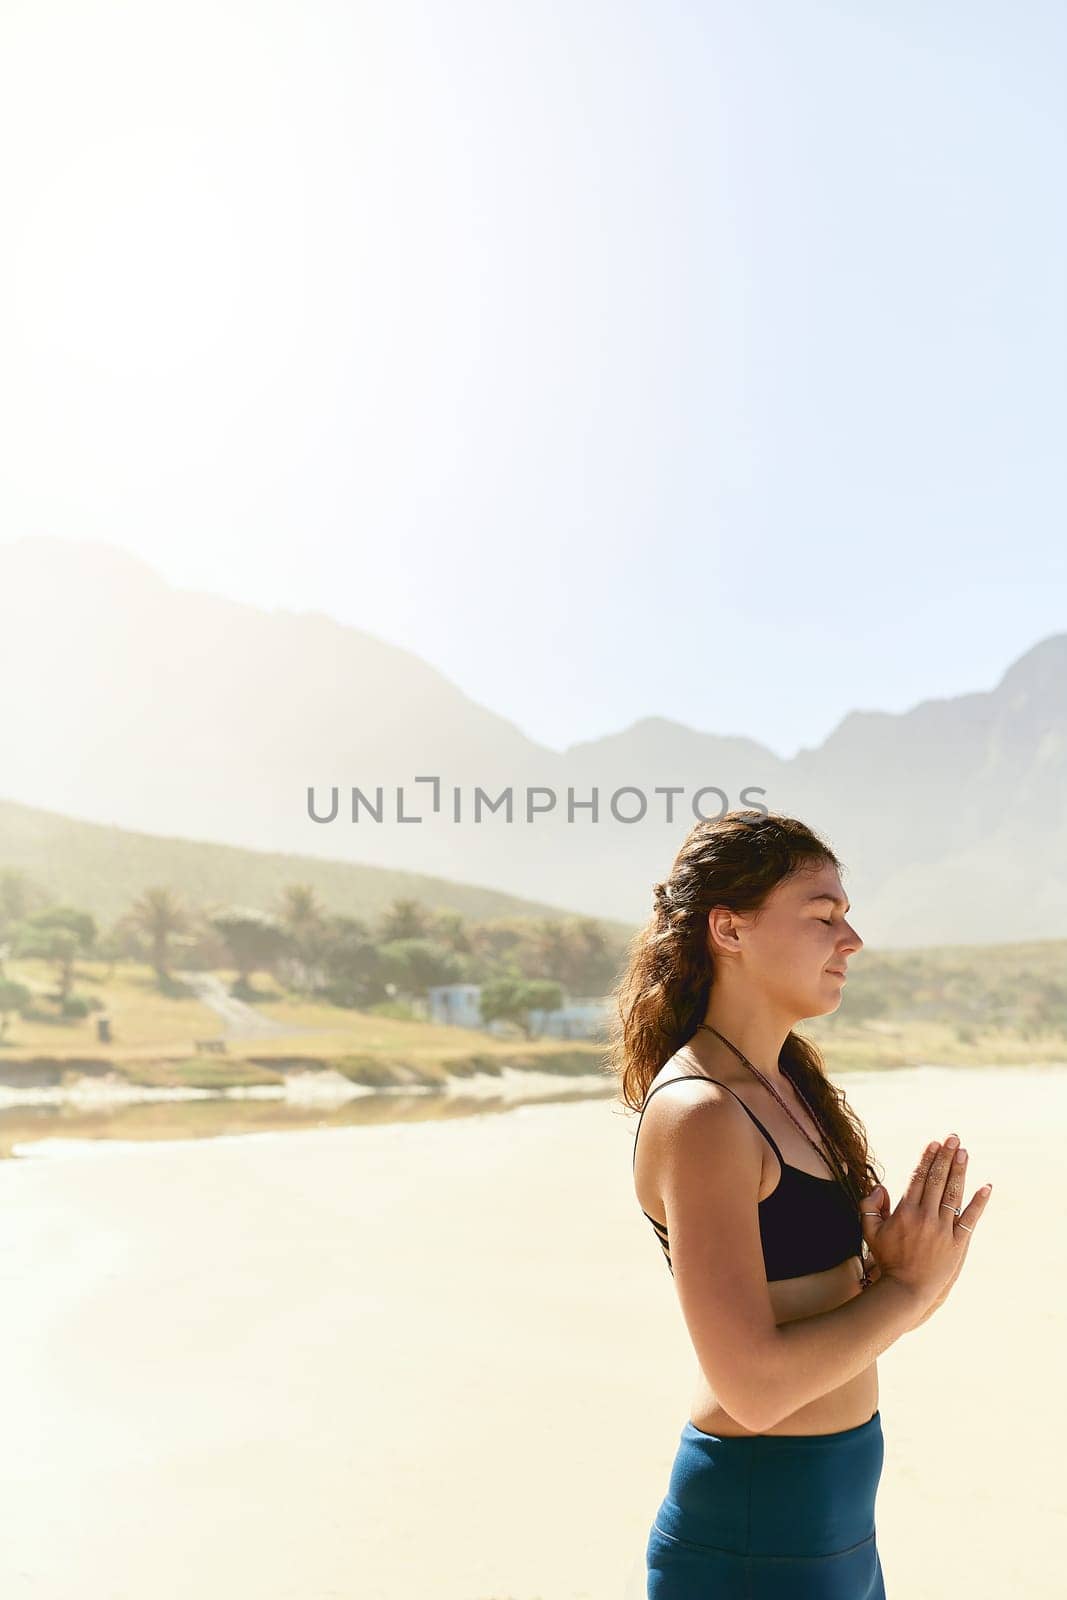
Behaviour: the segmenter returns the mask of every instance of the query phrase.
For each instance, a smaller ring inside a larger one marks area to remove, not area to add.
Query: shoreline
[[[584,1095],[608,1082],[605,1074],[553,1073],[504,1066],[498,1074],[451,1075],[435,1083],[418,1082],[371,1085],[357,1083],[330,1069],[286,1073],[284,1083],[206,1088],[175,1085],[153,1086],[132,1084],[119,1074],[80,1077],[65,1085],[45,1085],[22,1088],[0,1084],[0,1111],[41,1106],[68,1106],[83,1110],[151,1103],[232,1100],[260,1100],[290,1103],[336,1105],[371,1096],[447,1095],[517,1098],[554,1094],[564,1087],[581,1091]]]
[[[205,1087],[134,1084],[118,1073],[83,1075],[64,1085],[13,1086],[0,1082],[0,1111],[47,1106],[66,1106],[84,1110],[152,1103],[180,1103],[189,1101],[252,1100],[335,1106],[370,1096],[446,1095],[450,1096],[522,1098],[553,1094],[566,1086],[584,1095],[613,1082],[605,1072],[585,1073],[543,1071],[506,1066],[497,1073],[451,1074],[431,1083],[423,1081],[369,1085],[355,1081],[329,1068],[287,1071],[283,1083]],[[912,1063],[905,1066],[844,1066],[833,1073],[835,1078],[857,1080],[905,1072],[958,1073],[968,1071],[1053,1072],[1067,1068],[1067,1060],[1030,1062]]]

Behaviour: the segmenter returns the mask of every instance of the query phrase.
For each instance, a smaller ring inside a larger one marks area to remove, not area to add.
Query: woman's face
[[[710,913],[725,933],[732,928],[732,938],[724,945],[712,937],[712,951],[726,953],[739,962],[741,973],[786,1012],[800,1018],[832,1013],[840,1005],[848,962],[863,946],[863,941],[847,919],[849,905],[833,863],[810,865],[776,885],[758,914],[737,915],[720,908]]]

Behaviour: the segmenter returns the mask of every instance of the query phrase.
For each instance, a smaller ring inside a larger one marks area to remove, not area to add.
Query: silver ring
[[[882,1214],[878,1211],[863,1211],[860,1215],[871,1216],[879,1216]]]
[[[966,1231],[970,1232],[974,1231],[973,1227],[963,1224],[960,1222],[955,1225],[958,1226]]]
[[[946,1202],[941,1202],[938,1209],[945,1207],[944,1208],[952,1209],[957,1217],[960,1217],[962,1208],[952,1206]]]

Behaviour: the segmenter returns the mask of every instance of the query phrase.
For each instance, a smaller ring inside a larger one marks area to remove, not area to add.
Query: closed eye
[[[832,925],[833,919],[832,917],[830,918],[821,918],[816,919],[823,922],[828,925]]]

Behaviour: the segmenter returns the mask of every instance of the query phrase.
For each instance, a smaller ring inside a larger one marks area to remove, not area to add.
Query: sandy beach
[[[6,1384],[0,1471],[0,1589],[6,1600],[334,1600],[641,1600],[645,1531],[661,1495],[692,1390],[694,1360],[663,1259],[631,1189],[630,1154],[635,1119],[610,1098],[444,1121],[74,1149],[0,1164],[0,1360]],[[894,1201],[924,1139],[957,1130],[971,1153],[967,1192],[992,1179],[995,1192],[948,1305],[879,1360],[886,1456],[877,1526],[889,1600],[1059,1596],[1067,1518],[1060,1453],[1067,1330],[1059,1151],[1067,1124],[1067,1068],[921,1068],[841,1079],[868,1128]]]

